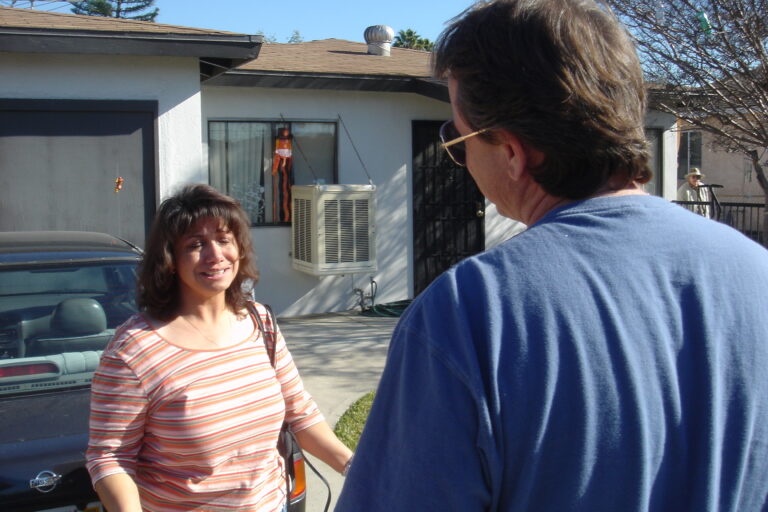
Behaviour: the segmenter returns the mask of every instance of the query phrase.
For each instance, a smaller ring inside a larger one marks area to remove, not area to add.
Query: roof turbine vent
[[[364,34],[365,41],[368,46],[368,53],[373,55],[386,56],[390,56],[391,44],[394,38],[394,31],[391,27],[384,25],[374,25],[366,28]]]

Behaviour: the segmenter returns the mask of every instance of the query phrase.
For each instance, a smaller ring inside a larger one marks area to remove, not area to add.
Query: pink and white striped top
[[[207,511],[278,511],[286,499],[284,467],[276,447],[279,430],[285,416],[295,433],[324,420],[311,397],[305,390],[295,365],[277,326],[270,326],[265,309],[257,304],[257,309],[268,331],[274,328],[276,343],[276,372],[271,365],[261,335],[257,328],[244,342],[218,350],[190,350],[171,344],[156,333],[141,314],[135,315],[120,327],[104,352],[93,379],[87,467],[94,483],[110,474],[129,473],[138,485],[144,510],[153,512],[197,509]]]

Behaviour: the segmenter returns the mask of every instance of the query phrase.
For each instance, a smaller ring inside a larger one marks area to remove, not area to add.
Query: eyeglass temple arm
[[[465,140],[472,137],[485,132],[489,130],[486,128],[468,134],[451,140],[440,145],[444,148],[446,148],[464,141]]]

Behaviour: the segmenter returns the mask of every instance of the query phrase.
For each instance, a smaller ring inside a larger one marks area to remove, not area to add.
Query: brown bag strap
[[[253,302],[248,302],[248,308],[253,315],[257,323],[262,336],[263,340],[271,364],[275,369],[275,360],[276,340],[274,339],[274,326],[276,324],[273,311],[269,305],[262,304],[266,311],[270,326],[273,330],[271,333],[266,330],[262,318]]]

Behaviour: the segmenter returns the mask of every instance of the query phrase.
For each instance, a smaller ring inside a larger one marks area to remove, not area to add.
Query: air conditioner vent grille
[[[370,257],[369,219],[369,200],[365,199],[357,199],[355,202],[355,217],[357,221],[354,228],[355,246],[356,252],[355,257],[355,261],[367,261]]]
[[[294,212],[293,221],[297,226],[296,232],[299,236],[294,236],[294,258],[307,262],[312,262],[311,218],[311,200],[307,199],[294,199]]]
[[[357,261],[355,257],[354,228],[354,202],[351,200],[339,200],[340,217],[338,227],[339,232],[340,244],[338,262],[348,263]]]
[[[315,275],[373,272],[376,268],[374,239],[375,233],[374,218],[375,198],[373,186],[359,185],[321,185],[317,186],[296,186],[292,187],[294,212],[292,229],[293,261],[293,268]]]
[[[324,203],[324,214],[326,230],[325,235],[325,263],[339,263],[339,249],[340,239],[338,227],[339,223],[339,202],[336,200],[326,200]]]

